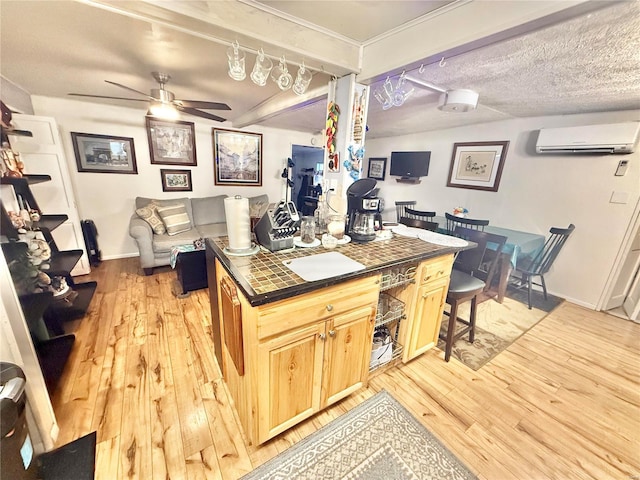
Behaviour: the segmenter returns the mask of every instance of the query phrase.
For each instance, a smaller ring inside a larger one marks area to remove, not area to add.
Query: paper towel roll
[[[224,201],[228,240],[229,238],[229,249],[234,250],[245,250],[251,248],[251,232],[250,223],[249,202],[248,198],[244,198],[240,196],[226,197]]]

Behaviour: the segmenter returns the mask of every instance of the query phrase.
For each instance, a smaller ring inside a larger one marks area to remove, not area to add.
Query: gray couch
[[[225,195],[198,198],[182,198],[162,200],[140,197],[135,198],[135,210],[148,205],[152,201],[161,206],[184,204],[192,226],[191,230],[174,235],[160,234],[155,234],[149,224],[134,212],[130,219],[129,234],[136,241],[140,254],[140,263],[146,275],[151,275],[154,267],[170,265],[170,254],[172,247],[192,243],[200,238],[225,235],[227,231],[224,204]],[[259,204],[268,205],[268,195],[260,195],[249,198],[250,208]]]

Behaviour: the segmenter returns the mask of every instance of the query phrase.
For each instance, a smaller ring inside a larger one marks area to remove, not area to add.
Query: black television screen
[[[428,174],[431,151],[406,151],[404,152],[391,152],[390,169],[390,175],[405,177],[418,177],[427,176]]]

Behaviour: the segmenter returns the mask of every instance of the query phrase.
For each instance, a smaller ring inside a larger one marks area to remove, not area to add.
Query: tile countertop
[[[263,248],[255,255],[247,256],[227,256],[222,249],[228,245],[227,236],[207,238],[207,249],[214,254],[234,279],[252,306],[260,305],[305,293],[343,281],[378,273],[383,269],[418,263],[424,260],[450,253],[454,253],[464,248],[435,245],[419,239],[395,235],[389,240],[361,243],[351,242],[331,250],[326,249],[322,246],[311,248],[300,248],[271,252]],[[283,264],[284,261],[333,251],[338,252],[364,265],[365,269],[356,272],[311,282],[305,281]]]

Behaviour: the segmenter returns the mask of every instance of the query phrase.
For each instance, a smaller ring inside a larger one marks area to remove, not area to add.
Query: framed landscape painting
[[[72,132],[71,135],[78,172],[133,174],[137,174],[137,166],[136,162],[133,138]]]
[[[262,134],[213,128],[214,172],[214,180],[216,185],[262,186]]]
[[[170,121],[158,119],[151,117],[146,117],[146,122],[151,161],[151,164],[156,164],[190,166],[197,166],[197,161],[195,143],[195,134],[194,123],[183,121]]]
[[[368,178],[372,178],[378,180],[385,180],[387,158],[370,158],[368,166]]]
[[[497,142],[477,142],[455,143],[450,168],[447,186],[454,187],[497,192],[507,152],[509,141],[499,141]]]

